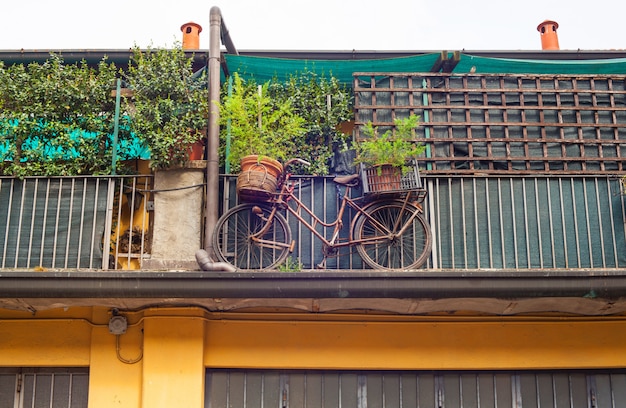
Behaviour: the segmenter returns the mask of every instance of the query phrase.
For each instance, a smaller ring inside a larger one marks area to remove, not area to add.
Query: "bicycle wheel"
[[[429,257],[431,249],[431,233],[428,224],[419,212],[418,208],[410,204],[404,205],[403,201],[395,200],[375,204],[365,210],[368,216],[361,214],[355,223],[353,239],[365,241],[356,245],[358,251],[364,262],[374,269],[396,270],[416,269],[423,265]],[[409,222],[411,224],[401,233],[397,233]]]
[[[270,269],[282,263],[287,257],[290,251],[289,247],[291,242],[291,231],[284,217],[280,214],[275,214],[269,227],[266,220],[271,211],[270,207],[252,204],[241,204],[229,210],[217,222],[213,235],[213,248],[219,260],[229,263],[238,269]],[[256,236],[263,228],[268,228],[261,236]]]

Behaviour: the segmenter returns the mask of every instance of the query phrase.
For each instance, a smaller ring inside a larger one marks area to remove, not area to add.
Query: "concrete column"
[[[192,168],[160,170],[155,173],[154,186],[154,211],[152,251],[151,258],[142,261],[142,269],[163,270],[199,270],[195,257],[195,253],[201,246],[203,201],[204,195],[204,161],[196,161],[198,168]]]

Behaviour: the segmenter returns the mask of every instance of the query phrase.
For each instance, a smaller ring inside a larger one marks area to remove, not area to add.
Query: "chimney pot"
[[[540,33],[542,46],[542,50],[560,50],[558,39],[557,30],[559,26],[557,22],[550,20],[546,20],[537,26],[537,29]]]
[[[199,35],[203,28],[198,24],[193,22],[189,22],[182,25],[181,30],[183,34],[182,47],[185,50],[199,50]]]

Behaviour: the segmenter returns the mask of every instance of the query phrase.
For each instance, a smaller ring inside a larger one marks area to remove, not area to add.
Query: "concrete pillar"
[[[191,168],[160,170],[155,173],[154,186],[154,211],[152,231],[153,235],[151,258],[142,261],[142,269],[163,270],[199,270],[195,257],[195,252],[201,247],[204,183],[205,161],[194,161]]]

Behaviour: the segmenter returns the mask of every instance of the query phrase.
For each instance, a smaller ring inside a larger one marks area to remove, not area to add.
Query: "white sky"
[[[271,50],[417,50],[421,51],[464,50],[540,50],[542,45],[536,26],[547,18],[559,22],[558,36],[561,50],[593,50],[626,49],[626,40],[623,7],[620,0],[526,0],[522,1],[492,0],[216,0],[212,2],[193,0],[110,0],[99,2],[84,0],[4,0],[0,17],[0,50],[34,49],[43,50],[76,49],[126,49],[135,46],[169,46],[182,40],[181,25],[192,20],[201,25],[200,48],[209,49],[209,13],[212,6],[219,7],[235,45],[240,50],[258,49]]]

